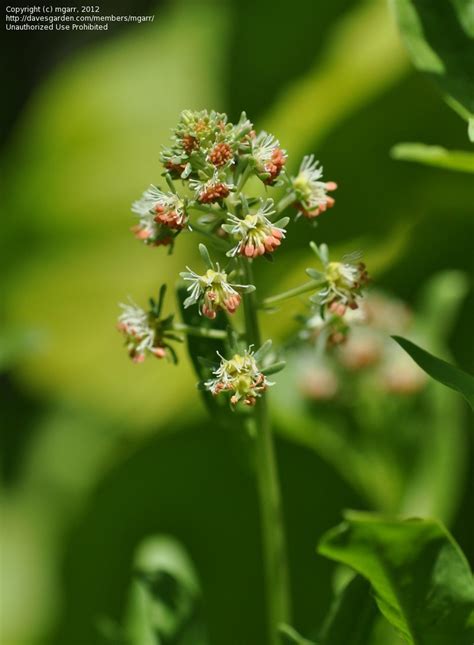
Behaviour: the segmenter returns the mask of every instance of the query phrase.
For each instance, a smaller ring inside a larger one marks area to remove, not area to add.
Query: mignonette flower
[[[224,309],[230,314],[234,314],[241,302],[241,297],[236,288],[248,290],[250,286],[230,284],[226,273],[220,270],[218,263],[215,268],[209,268],[204,275],[197,274],[188,267],[188,271],[180,273],[181,278],[191,283],[187,289],[190,294],[184,302],[184,307],[187,308],[197,303],[200,305],[200,313],[212,320],[216,317],[218,309]]]
[[[314,155],[304,156],[297,176],[290,179],[291,187],[296,196],[296,207],[302,215],[310,219],[316,217],[334,205],[335,201],[333,197],[329,196],[327,193],[336,189],[338,185],[334,182],[325,182],[321,180],[322,176],[322,169],[319,165],[319,162],[315,160]]]
[[[281,148],[278,140],[272,135],[263,131],[251,139],[251,154],[253,158],[258,176],[264,183],[271,186],[275,183],[281,172],[286,162],[287,158],[286,151]]]
[[[329,261],[327,246],[323,244],[319,248],[312,242],[311,247],[318,256],[324,267],[324,273],[309,268],[306,272],[313,279],[321,283],[321,287],[310,300],[324,309],[325,311],[340,317],[345,315],[347,308],[354,310],[358,308],[364,287],[369,283],[369,277],[364,263],[355,261],[360,257],[359,253],[345,256],[341,262]]]
[[[176,341],[181,342],[180,338],[175,335],[173,323],[174,316],[173,314],[161,319],[161,312],[167,287],[163,285],[160,290],[156,301],[150,297],[150,308],[147,312],[132,301],[128,304],[120,304],[122,312],[118,319],[117,328],[125,336],[125,344],[129,355],[135,363],[142,363],[149,354],[157,358],[167,357],[177,364],[177,356],[169,341]]]
[[[222,226],[225,231],[233,236],[237,243],[226,255],[233,257],[239,254],[249,258],[254,258],[275,251],[280,245],[282,240],[285,236],[285,231],[284,227],[288,221],[288,218],[284,218],[274,224],[270,219],[271,215],[275,213],[273,200],[269,199],[265,201],[262,200],[261,205],[257,212],[248,214],[242,219],[232,214],[228,215],[227,223]]]
[[[153,323],[153,319],[151,315],[132,302],[131,304],[119,304],[123,311],[118,320],[117,328],[125,336],[125,342],[130,358],[136,363],[140,363],[144,361],[147,354],[151,354],[157,358],[164,358],[166,354],[166,350],[162,340],[156,332],[156,327]]]
[[[257,398],[261,396],[266,389],[273,384],[267,380],[265,376],[258,367],[254,354],[250,349],[246,349],[243,354],[234,354],[231,359],[226,359],[219,355],[221,362],[218,368],[213,371],[214,378],[209,380],[204,383],[205,388],[215,396],[223,392],[233,392],[230,400],[233,405],[237,404],[241,399],[245,405],[251,406],[255,405]]]
[[[177,233],[185,227],[188,219],[184,201],[176,194],[169,192],[164,192],[152,185],[143,194],[141,198],[132,204],[132,212],[139,216],[139,223],[131,229],[137,238],[143,241],[147,244],[157,246],[170,244]]]

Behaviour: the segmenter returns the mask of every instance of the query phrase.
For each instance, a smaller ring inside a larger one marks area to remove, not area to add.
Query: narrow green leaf
[[[285,228],[291,219],[288,217],[283,217],[274,223],[275,226],[281,228]]]
[[[457,0],[432,2],[425,0],[392,0],[401,33],[415,67],[431,76],[435,80],[442,90],[450,95],[463,106],[471,119],[474,112],[474,41],[472,0]]]
[[[369,643],[374,621],[377,615],[377,609],[369,582],[361,576],[354,576],[335,599],[319,636],[321,645],[365,645]]]
[[[156,304],[155,312],[157,317],[159,318],[161,314],[166,294],[167,286],[166,284],[162,284],[160,288]]]
[[[198,249],[199,247],[199,252],[204,263],[207,269],[214,269],[214,265],[211,259],[207,248],[204,244],[200,243]]]
[[[319,281],[319,282],[323,280],[324,280],[324,274],[312,268],[307,268],[305,271],[308,276],[314,280]]]
[[[284,369],[286,365],[286,361],[281,361],[274,363],[271,365],[262,369],[261,372],[265,375],[271,375],[279,372]]]
[[[474,377],[460,369],[434,356],[405,338],[397,336],[391,337],[402,347],[427,374],[437,381],[462,394],[474,411]]]
[[[466,151],[456,150],[451,151],[439,146],[432,146],[419,143],[401,143],[394,146],[391,151],[391,156],[396,159],[401,160],[418,162],[428,165],[456,171],[474,173],[474,153]]]
[[[366,513],[347,512],[343,523],[324,535],[318,549],[320,554],[349,566],[369,580],[375,592],[378,606],[385,617],[411,645],[471,645],[474,641],[474,585],[472,575],[464,555],[445,528],[438,521],[417,519],[405,520],[393,520]]]
[[[258,348],[254,355],[255,360],[258,361],[262,359],[270,350],[272,346],[272,341],[273,340],[269,339],[263,343],[260,348]]]
[[[319,258],[323,265],[327,265],[329,258],[329,251],[327,245],[323,243],[318,246],[314,241],[310,241],[310,247],[316,255]]]

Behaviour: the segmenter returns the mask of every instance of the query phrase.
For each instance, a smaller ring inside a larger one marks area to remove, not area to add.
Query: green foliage
[[[320,554],[349,566],[369,580],[376,594],[376,601],[385,618],[396,627],[410,645],[445,645],[450,642],[459,645],[471,645],[474,637],[474,583],[467,561],[456,543],[440,523],[432,520],[391,520],[364,513],[347,512],[343,523],[323,536],[318,548]]]
[[[319,645],[313,641],[308,640],[301,636],[294,628],[289,625],[282,624],[279,629],[281,635],[282,645]]]
[[[392,148],[391,154],[394,159],[401,160],[418,162],[436,167],[457,171],[470,173],[474,173],[474,153],[460,150],[448,150],[439,146],[431,146],[418,143],[400,143]]]
[[[474,65],[474,23],[472,5],[472,0],[454,0],[442,2],[430,2],[426,0],[392,0],[402,35],[415,66],[432,77],[439,85],[441,89],[461,105],[469,122],[474,118],[474,78],[472,72]]]
[[[393,336],[394,340],[405,350],[422,369],[434,379],[452,389],[461,393],[468,402],[474,411],[474,378],[462,370],[436,357],[407,339],[397,336]]]

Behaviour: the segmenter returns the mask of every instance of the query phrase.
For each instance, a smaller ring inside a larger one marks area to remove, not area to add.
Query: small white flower
[[[286,152],[281,148],[278,140],[272,134],[262,131],[256,137],[251,140],[251,154],[256,165],[257,173],[264,183],[270,185],[274,184],[282,169],[286,161]]]
[[[204,275],[199,275],[186,266],[187,271],[180,274],[184,280],[190,282],[190,284],[187,290],[190,294],[184,302],[184,307],[187,308],[197,303],[201,303],[200,313],[211,319],[216,318],[218,308],[224,309],[231,314],[235,313],[241,301],[241,297],[236,288],[248,290],[249,286],[243,285],[229,284],[226,272],[221,271],[218,263],[216,266],[217,270],[209,268]]]
[[[221,362],[218,368],[213,371],[214,378],[205,382],[204,385],[214,396],[224,391],[228,391],[233,392],[231,399],[231,403],[235,405],[238,401],[242,400],[247,405],[251,406],[255,404],[257,398],[261,396],[266,389],[273,384],[267,380],[265,376],[259,369],[252,350],[250,348],[245,350],[243,354],[236,354],[230,359],[226,359],[219,355]]]
[[[249,258],[273,252],[281,244],[281,240],[285,237],[285,229],[281,225],[285,225],[289,220],[285,219],[273,224],[269,218],[275,213],[273,200],[269,199],[261,202],[261,206],[255,213],[247,215],[242,219],[232,214],[228,214],[227,224],[223,225],[223,229],[230,234],[237,240],[237,244],[227,253],[230,257],[234,257],[239,254]]]
[[[184,201],[177,195],[171,192],[164,192],[155,186],[151,185],[143,194],[141,198],[132,204],[132,211],[139,216],[139,230],[146,232],[147,237],[143,239],[155,238],[160,224],[172,230],[180,230],[186,225],[187,219]]]
[[[120,332],[124,334],[126,341],[126,346],[129,354],[133,361],[139,363],[144,361],[147,351],[160,359],[165,356],[165,350],[163,346],[156,342],[156,328],[151,324],[150,315],[132,301],[129,304],[119,304],[123,311],[118,320],[118,328]]]
[[[342,316],[346,313],[346,308],[357,309],[358,305],[357,299],[360,295],[363,287],[368,283],[368,276],[364,263],[353,264],[347,261],[343,262],[329,262],[325,268],[325,283],[322,289],[314,296],[314,300],[320,305],[328,306],[329,312]]]
[[[319,166],[319,162],[315,160],[314,155],[310,155],[303,158],[297,177],[291,178],[291,186],[296,195],[298,208],[305,217],[311,218],[315,217],[328,208],[333,206],[335,201],[327,192],[337,189],[337,185],[333,182],[326,182],[322,181],[322,175],[323,169]]]

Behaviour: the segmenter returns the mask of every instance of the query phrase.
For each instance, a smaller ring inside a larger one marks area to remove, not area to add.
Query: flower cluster
[[[166,245],[171,244],[176,234],[186,226],[188,217],[186,211],[186,204],[177,194],[170,192],[165,193],[158,188],[152,185],[145,191],[140,199],[133,203],[132,210],[139,218],[139,223],[131,229],[137,238],[153,246]]]
[[[240,218],[232,214],[228,214],[227,223],[222,226],[224,231],[228,232],[237,243],[228,253],[231,258],[240,255],[249,258],[254,258],[275,251],[280,245],[282,240],[285,236],[285,231],[284,227],[288,222],[288,218],[284,218],[273,224],[270,217],[275,213],[273,199],[262,201],[259,209],[254,213],[247,214],[244,218]]]
[[[344,257],[341,262],[329,261],[327,245],[322,245],[318,248],[314,243],[310,245],[323,264],[323,273],[307,268],[307,274],[320,283],[320,287],[315,295],[311,298],[312,302],[320,306],[324,313],[328,312],[341,317],[346,313],[347,308],[354,310],[358,308],[360,298],[369,281],[369,277],[364,263],[358,261],[361,254],[357,253]]]
[[[353,386],[354,378],[358,376],[365,379],[365,383],[374,389],[392,394],[403,395],[414,394],[424,387],[426,380],[426,375],[403,350],[390,340],[390,335],[411,332],[412,320],[409,310],[404,303],[379,292],[372,292],[361,302],[357,311],[347,310],[343,318],[335,317],[339,324],[351,326],[351,335],[343,334],[331,343],[333,350],[322,357],[317,350],[320,341],[329,330],[331,334],[338,333],[333,320],[323,320],[318,313],[307,320],[304,340],[314,343],[316,352],[308,352],[306,347],[300,358],[299,383],[301,392],[308,398],[320,400],[333,398],[347,387]]]
[[[314,155],[304,156],[297,176],[290,179],[290,185],[296,197],[295,205],[299,212],[307,218],[311,219],[316,217],[329,208],[333,206],[335,202],[334,198],[328,195],[328,191],[333,191],[337,188],[337,184],[331,181],[327,182],[322,181],[322,169],[319,165],[319,162],[315,160]]]
[[[191,293],[184,302],[184,307],[187,308],[195,304],[199,304],[200,312],[211,320],[215,318],[219,309],[225,310],[230,314],[234,314],[241,302],[241,297],[237,289],[242,290],[248,290],[250,285],[242,285],[230,284],[226,273],[220,270],[218,263],[216,269],[210,268],[202,275],[197,274],[188,267],[186,272],[181,272],[180,275],[184,281],[191,282],[187,291]]]
[[[133,303],[127,305],[121,303],[122,313],[119,317],[118,330],[125,336],[125,342],[129,355],[135,363],[139,363],[143,362],[147,354],[151,354],[158,358],[162,358],[167,354],[160,338],[157,337],[155,324],[153,319],[149,314]]]
[[[258,366],[254,353],[250,349],[246,349],[242,354],[234,354],[231,359],[226,359],[219,355],[221,359],[220,365],[213,372],[214,377],[204,383],[206,389],[216,396],[222,392],[233,392],[230,400],[233,405],[237,404],[241,399],[246,405],[251,406],[255,405],[257,398],[261,396],[266,389],[274,383],[269,382]]]
[[[281,148],[278,140],[272,135],[262,130],[262,132],[250,139],[251,156],[256,170],[257,175],[266,185],[273,186],[276,182],[282,171],[287,159],[286,151]]]
[[[161,160],[165,167],[174,178],[186,179],[190,177],[198,178],[201,173],[211,173],[216,169],[222,169],[233,165],[242,139],[252,130],[252,125],[243,114],[237,127],[228,122],[226,114],[208,110],[196,111],[185,110],[181,114],[177,127],[173,131],[171,146],[164,149],[161,155]]]
[[[150,299],[151,308],[147,312],[132,301],[128,304],[120,304],[122,312],[118,319],[117,328],[123,334],[128,354],[134,363],[142,363],[148,354],[160,359],[168,356],[176,363],[176,354],[169,341],[181,341],[173,333],[173,314],[165,318],[160,318],[163,301],[166,289],[162,287],[157,301]]]

